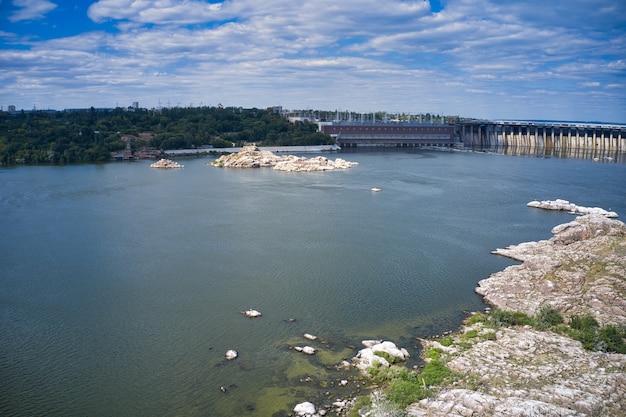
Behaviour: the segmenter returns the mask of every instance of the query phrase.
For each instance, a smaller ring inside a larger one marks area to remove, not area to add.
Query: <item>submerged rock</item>
[[[316,352],[315,348],[308,346],[300,347],[302,346],[297,346],[293,348],[295,349],[293,350],[304,353],[308,355],[314,355]]]

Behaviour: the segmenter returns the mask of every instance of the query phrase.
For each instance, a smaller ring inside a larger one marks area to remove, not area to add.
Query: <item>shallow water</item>
[[[356,353],[362,338],[383,338],[395,341],[416,356],[420,353],[415,339],[458,327],[464,312],[485,307],[473,290],[477,281],[513,262],[489,253],[496,248],[525,241],[549,238],[552,226],[571,220],[570,215],[527,208],[529,200],[563,198],[584,206],[599,206],[626,215],[625,165],[573,159],[549,159],[465,152],[375,150],[325,155],[359,162],[359,166],[345,171],[318,173],[287,173],[265,169],[243,170],[208,167],[211,157],[182,159],[184,170],[151,170],[148,161],[55,167],[24,166],[0,169],[0,272],[0,415],[264,416],[285,414],[299,401],[321,402],[339,375],[333,366]],[[306,343],[319,349],[312,358],[289,349]],[[239,313],[248,308],[260,309],[264,316],[251,320]],[[236,349],[241,356],[231,363],[223,360],[227,349]],[[316,334],[327,343],[305,341],[302,333]],[[372,186],[383,190],[372,194]]]

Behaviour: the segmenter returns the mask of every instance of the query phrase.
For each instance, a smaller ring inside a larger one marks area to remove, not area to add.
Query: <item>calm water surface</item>
[[[604,207],[626,216],[626,165],[571,159],[546,159],[460,152],[361,151],[330,154],[361,164],[347,171],[319,173],[281,173],[270,169],[228,170],[207,166],[211,158],[186,159],[182,170],[149,169],[150,161],[55,167],[23,166],[0,170],[0,414],[8,416],[258,416],[285,415],[298,402],[309,400],[321,405],[338,377],[333,366],[355,354],[363,338],[386,338],[419,355],[416,339],[458,327],[465,311],[485,307],[473,290],[477,281],[511,264],[510,260],[491,255],[490,250],[519,242],[549,238],[552,226],[571,220],[570,215],[526,208],[529,200],[565,198],[580,205]],[[313,358],[294,352],[290,347],[307,343],[319,349]],[[249,308],[259,309],[264,315],[253,321],[239,314]],[[227,349],[236,349],[241,357],[229,363],[223,360]],[[305,342],[302,333],[314,333],[327,343]]]

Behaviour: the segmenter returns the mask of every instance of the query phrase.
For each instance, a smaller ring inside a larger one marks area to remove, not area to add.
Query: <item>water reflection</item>
[[[577,148],[542,147],[512,146],[496,146],[487,148],[480,147],[466,148],[477,152],[485,152],[515,156],[530,156],[544,158],[554,157],[557,158],[569,159],[573,158],[578,159],[590,160],[601,163],[626,163],[626,153],[618,150],[612,151],[601,149]]]

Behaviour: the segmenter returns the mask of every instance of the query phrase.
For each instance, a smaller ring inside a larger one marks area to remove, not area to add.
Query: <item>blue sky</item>
[[[536,119],[626,122],[626,0],[431,0],[313,0],[305,2],[282,0],[106,0],[94,1],[26,0],[0,0],[0,106],[14,105],[19,109],[51,109],[128,106],[135,101],[142,107],[215,105],[257,107],[280,105],[286,108],[444,114],[493,119]]]

